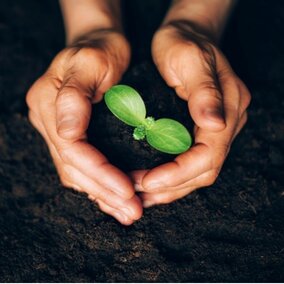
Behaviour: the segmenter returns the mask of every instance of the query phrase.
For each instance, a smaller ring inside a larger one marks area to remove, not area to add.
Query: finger
[[[148,208],[155,205],[163,204],[167,204],[182,198],[186,196],[196,189],[196,187],[194,188],[189,187],[182,189],[173,191],[169,191],[158,193],[144,193],[140,194],[140,198],[142,199],[142,203],[144,208]]]
[[[117,194],[126,199],[131,198],[134,194],[134,190],[131,182],[127,176],[121,171],[108,163],[107,159],[96,149],[84,140],[75,140],[75,141],[63,139],[58,135],[56,127],[56,112],[53,100],[49,101],[47,94],[54,94],[57,90],[50,80],[45,80],[43,85],[38,89],[46,91],[42,95],[46,95],[47,97],[45,102],[41,102],[39,106],[39,111],[41,115],[41,121],[50,142],[50,144],[54,145],[62,163],[66,163],[78,169],[85,175],[93,179],[104,187],[105,187],[113,191]]]
[[[221,92],[215,85],[211,78],[207,81],[196,82],[197,85],[193,88],[188,98],[188,107],[192,118],[197,126],[204,129],[211,131],[220,131],[224,129],[226,125],[224,118],[223,101]]]
[[[183,183],[176,186],[163,187],[150,191],[145,191],[141,185],[142,184],[138,184],[135,188],[137,192],[142,192],[152,194],[156,194],[169,192],[173,192],[190,188],[197,188],[210,186],[214,183],[218,176],[220,169],[219,167],[219,169],[215,168],[217,169],[212,169],[206,172],[202,173],[198,176]]]
[[[107,204],[91,195],[88,195],[88,198],[93,202],[97,203],[101,211],[102,211],[111,216],[112,216],[121,223],[127,225],[129,225],[133,223],[133,220],[131,219],[120,211],[112,207],[107,205]]]
[[[84,141],[76,141],[70,145],[61,147],[62,148],[57,149],[60,156],[64,163],[69,165],[77,169],[87,176],[95,181],[102,186],[112,191],[125,199],[129,199],[133,197],[134,193],[133,185],[127,175],[117,168],[109,163],[103,154],[101,153],[95,148],[86,142]]]
[[[104,188],[94,182],[90,181],[79,172],[76,172],[76,170],[72,170],[71,167],[65,167],[65,174],[61,166],[62,163],[54,145],[50,142],[49,138],[46,133],[39,120],[37,119],[35,114],[31,111],[29,114],[30,119],[36,126],[45,139],[54,160],[56,166],[61,178],[62,183],[67,187],[72,188],[76,190],[81,192],[85,192],[89,194],[89,198],[94,201],[99,198],[94,196],[103,196],[99,203],[103,204],[100,207],[104,212],[111,215],[123,224],[128,225],[132,224],[134,220],[138,220],[142,215],[141,201],[135,196],[130,200],[126,202],[123,200],[119,200],[118,197],[113,195],[113,193],[108,191]],[[70,168],[67,174],[69,178],[66,178],[66,168]],[[114,208],[115,205],[118,209]]]
[[[197,127],[195,138],[195,145],[188,151],[180,155],[172,162],[160,166],[146,173],[142,181],[142,188],[147,192],[167,187],[174,187],[184,183],[188,180],[192,179],[211,169],[219,170],[221,167],[228,153],[233,136],[239,124],[239,115],[240,93],[233,79],[229,79],[225,82],[224,80],[222,87],[225,94],[224,97],[224,105],[226,110],[225,114],[226,122],[226,127],[223,131],[217,132],[211,132],[201,128]]]
[[[135,170],[130,172],[129,175],[134,185],[134,188],[136,192],[138,192],[143,191],[142,184],[142,183],[144,176],[151,170],[145,169],[147,170]]]
[[[224,84],[235,84],[235,89],[239,87],[236,85],[237,78],[234,73],[225,57],[216,49],[212,47],[207,55],[203,55],[203,60],[201,60],[200,65],[193,68],[192,75],[183,83],[186,90],[189,85],[188,107],[192,117],[198,127],[211,131],[220,131],[225,129],[226,125],[226,107],[224,104],[225,96],[229,97],[225,92]],[[234,97],[238,100],[235,102],[239,103],[240,99],[239,95]]]
[[[208,51],[204,53],[200,49],[200,48],[193,44],[194,45],[185,45],[176,49],[176,54],[171,56],[173,57],[163,64],[160,62],[156,62],[159,71],[165,80],[170,86],[174,87],[178,95],[183,99],[188,101],[189,111],[194,121],[199,127],[213,131],[220,131],[224,129],[225,125],[222,95],[222,91],[219,85],[217,73],[218,73],[215,55],[216,51],[212,47],[208,47]]]
[[[130,218],[126,215],[121,212],[122,211],[116,210],[100,200],[95,201],[98,203],[100,209],[107,214],[112,216],[122,224],[125,225],[129,225],[133,224],[134,220]]]
[[[159,166],[149,171],[137,171],[133,173],[133,177],[135,180],[136,188],[141,187],[143,191],[148,192],[158,191],[165,188],[171,187],[175,187],[188,181],[189,180],[194,178],[211,169],[212,167],[210,156],[210,150],[208,146],[204,144],[200,143],[195,145],[188,151],[180,155],[172,162],[167,163]]]
[[[242,81],[239,82],[240,88],[241,97],[240,108],[240,113],[244,112],[249,106],[251,102],[251,95],[248,89]]]
[[[136,196],[131,197],[133,198],[127,200],[123,199],[117,195],[103,187],[99,184],[85,176],[81,172],[74,168],[66,165],[64,167],[65,176],[64,179],[66,184],[70,187],[74,188],[73,184],[83,191],[95,198],[100,200],[117,211],[120,211],[129,218],[133,220],[139,219],[142,215],[141,204],[139,198]]]
[[[233,139],[234,140],[246,123],[248,118],[247,112],[245,111],[242,115],[239,122],[238,126],[234,134]]]
[[[56,125],[58,134],[61,138],[74,140],[78,139],[84,135],[87,129],[89,122],[91,114],[91,106],[90,95],[83,90],[74,84],[69,82],[69,84],[62,87],[58,93],[56,100]]]
[[[199,188],[206,187],[212,185],[215,181],[217,177],[219,172],[215,170],[210,170],[193,179],[188,181],[183,184],[176,187],[169,187],[157,192],[150,192],[152,193],[144,192],[139,195],[141,199],[144,208],[150,207],[154,205],[161,204],[165,204],[170,203],[183,197],[191,193],[195,190]]]

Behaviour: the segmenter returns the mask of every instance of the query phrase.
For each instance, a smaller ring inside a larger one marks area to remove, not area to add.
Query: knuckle
[[[250,104],[252,98],[250,93],[248,89],[244,83],[238,77],[234,80],[235,86],[235,88],[237,88],[241,97],[241,106],[242,110],[243,110],[247,109]]]
[[[38,90],[40,90],[39,86],[42,82],[44,80],[43,77],[41,77],[36,81],[35,81],[33,85],[32,85],[28,91],[25,100],[26,98],[26,103],[29,109],[35,109],[37,104],[38,96]]]
[[[245,111],[242,118],[242,122],[241,120],[242,125],[245,125],[248,119],[248,115],[246,111]]]
[[[71,155],[69,149],[64,147],[59,147],[57,150],[58,153],[60,157],[63,162],[63,163],[68,164],[70,163],[71,159]],[[67,168],[65,168],[65,171],[69,173],[70,175],[70,170],[69,172]]]
[[[34,99],[34,93],[32,89],[32,87],[28,92],[26,96],[26,103],[29,109],[33,109],[34,108],[34,104],[35,100],[34,101],[35,97]]]
[[[45,106],[46,102],[47,95],[45,95],[47,91],[42,91],[47,89],[50,85],[52,86],[54,85],[54,81],[48,73],[46,71],[46,73],[36,80],[30,88],[27,93],[25,98],[28,108],[33,110],[35,112],[43,106]]]
[[[217,168],[213,170],[208,173],[206,177],[204,182],[204,186],[210,186],[214,184],[219,174],[220,170],[220,169]]]
[[[59,176],[60,181],[61,185],[65,187],[70,188],[72,187],[71,184],[65,176]]]
[[[93,200],[96,204],[98,206],[99,210],[109,215],[111,214],[111,211],[110,210],[102,200],[96,197],[94,197],[95,199]]]
[[[31,110],[29,110],[28,114],[28,118],[31,124],[39,131],[40,131],[40,124],[39,119],[38,119],[36,114]]]
[[[60,182],[64,187],[71,188],[79,192],[85,191],[76,183],[76,177],[71,167],[66,165],[64,165],[61,167],[61,171],[59,173]]]
[[[215,154],[214,155],[212,159],[212,167],[213,169],[217,168],[217,169],[221,167],[225,160],[227,156],[230,149],[230,145],[228,144],[220,144],[222,145],[215,146],[214,149]]]
[[[94,202],[98,203],[98,198],[96,196],[89,194],[88,196],[88,200],[89,199]]]
[[[58,169],[59,176],[60,180],[63,185],[68,185],[66,184],[70,185],[70,180],[72,180],[72,172],[70,168],[68,166],[64,165],[57,165],[59,166]]]
[[[251,95],[248,90],[246,90],[243,95],[244,104],[244,108],[247,109],[251,102]]]
[[[109,199],[106,195],[101,192],[96,192],[96,198],[95,196],[96,200],[99,200],[104,203],[107,204],[109,203]]]

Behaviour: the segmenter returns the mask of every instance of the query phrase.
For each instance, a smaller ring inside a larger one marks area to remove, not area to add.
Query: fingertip
[[[102,180],[98,182],[100,182],[100,184],[107,188],[119,196],[126,200],[132,199],[135,193],[134,187],[129,177],[123,172],[108,162],[104,162],[101,166],[101,168]],[[108,178],[105,174],[106,173],[111,173],[112,179]]]
[[[131,219],[124,214],[120,212],[116,211],[118,212],[114,212],[112,215],[113,217],[123,225],[128,226],[132,225],[134,222],[135,221]]]
[[[134,203],[132,212],[133,210],[132,218],[137,221],[138,220],[143,216],[143,210],[142,201],[140,199],[136,194],[133,198],[133,203]]]
[[[134,223],[134,220],[133,220],[125,214],[119,210],[116,209],[111,207],[102,201],[98,199],[97,201],[96,199],[97,204],[98,204],[100,209],[107,214],[113,217],[120,223],[123,225],[129,226],[130,225]]]

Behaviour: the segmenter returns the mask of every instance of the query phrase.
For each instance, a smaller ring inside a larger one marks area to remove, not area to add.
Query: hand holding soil
[[[102,31],[95,33],[89,34],[58,54],[45,74],[34,83],[27,96],[27,100],[30,110],[29,114],[30,120],[44,138],[48,146],[63,185],[87,193],[90,199],[95,200],[103,211],[113,216],[124,224],[129,224],[141,217],[142,211],[141,201],[134,194],[133,186],[129,179],[122,171],[108,163],[104,155],[87,142],[86,131],[90,120],[92,103],[101,99],[104,92],[114,84],[118,82],[124,70],[128,66],[129,54],[129,48],[127,42],[122,35],[109,31]],[[119,49],[114,49],[113,42]]]
[[[231,143],[244,125],[247,119],[246,110],[250,101],[250,95],[246,87],[233,71],[221,51],[208,39],[206,34],[196,28],[190,22],[180,21],[174,21],[164,26],[156,34],[152,43],[152,52],[154,61],[160,73],[169,86],[173,87],[179,97],[188,103],[189,112],[195,124],[194,132],[195,144],[191,149],[177,157],[174,161],[162,165],[151,170],[137,171],[132,174],[137,184],[135,186],[136,190],[143,192],[141,196],[144,208],[157,204],[168,203],[185,196],[197,188],[208,186],[214,183],[229,151]]]
[[[85,1],[79,5],[77,1],[63,0],[61,2],[69,46],[57,55],[44,75],[34,83],[27,96],[27,102],[30,109],[29,116],[32,123],[44,138],[48,146],[63,185],[87,193],[90,199],[97,202],[101,210],[114,217],[123,224],[128,225],[142,217],[142,202],[144,207],[171,202],[188,194],[198,188],[210,185],[214,182],[228,153],[231,143],[246,122],[246,109],[251,98],[245,86],[234,73],[225,58],[211,39],[219,37],[234,1],[227,1],[225,5],[223,0],[209,1],[174,1],[162,26],[155,35],[152,44],[152,53],[153,59],[160,73],[168,85],[174,88],[178,96],[188,103],[189,112],[195,123],[194,136],[195,144],[191,149],[175,158],[175,160],[161,165],[151,170],[139,170],[131,173],[131,178],[118,168],[111,164],[105,156],[96,148],[88,143],[86,133],[91,115],[92,104],[100,101],[104,93],[112,86],[118,83],[128,66],[130,58],[130,50],[129,45],[122,32],[119,2],[107,1]],[[140,192],[140,198],[136,195],[134,188]]]

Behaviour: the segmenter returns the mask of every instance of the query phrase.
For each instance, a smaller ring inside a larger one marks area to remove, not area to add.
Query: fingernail
[[[73,117],[68,117],[70,118],[66,118],[59,122],[58,127],[58,132],[66,132],[71,130],[75,128],[78,124],[78,119]]]
[[[134,187],[135,191],[140,192],[144,190],[142,188],[141,185],[138,184],[134,184]]]
[[[113,212],[114,217],[120,222],[124,223],[128,222],[129,218],[123,214],[119,212],[115,212],[114,214]]]
[[[148,208],[154,205],[155,203],[152,202],[148,200],[144,200],[142,203],[144,208]]]
[[[208,119],[220,122],[221,121],[223,122],[224,120],[220,110],[216,109],[206,109],[204,113],[205,113],[205,115]]]

